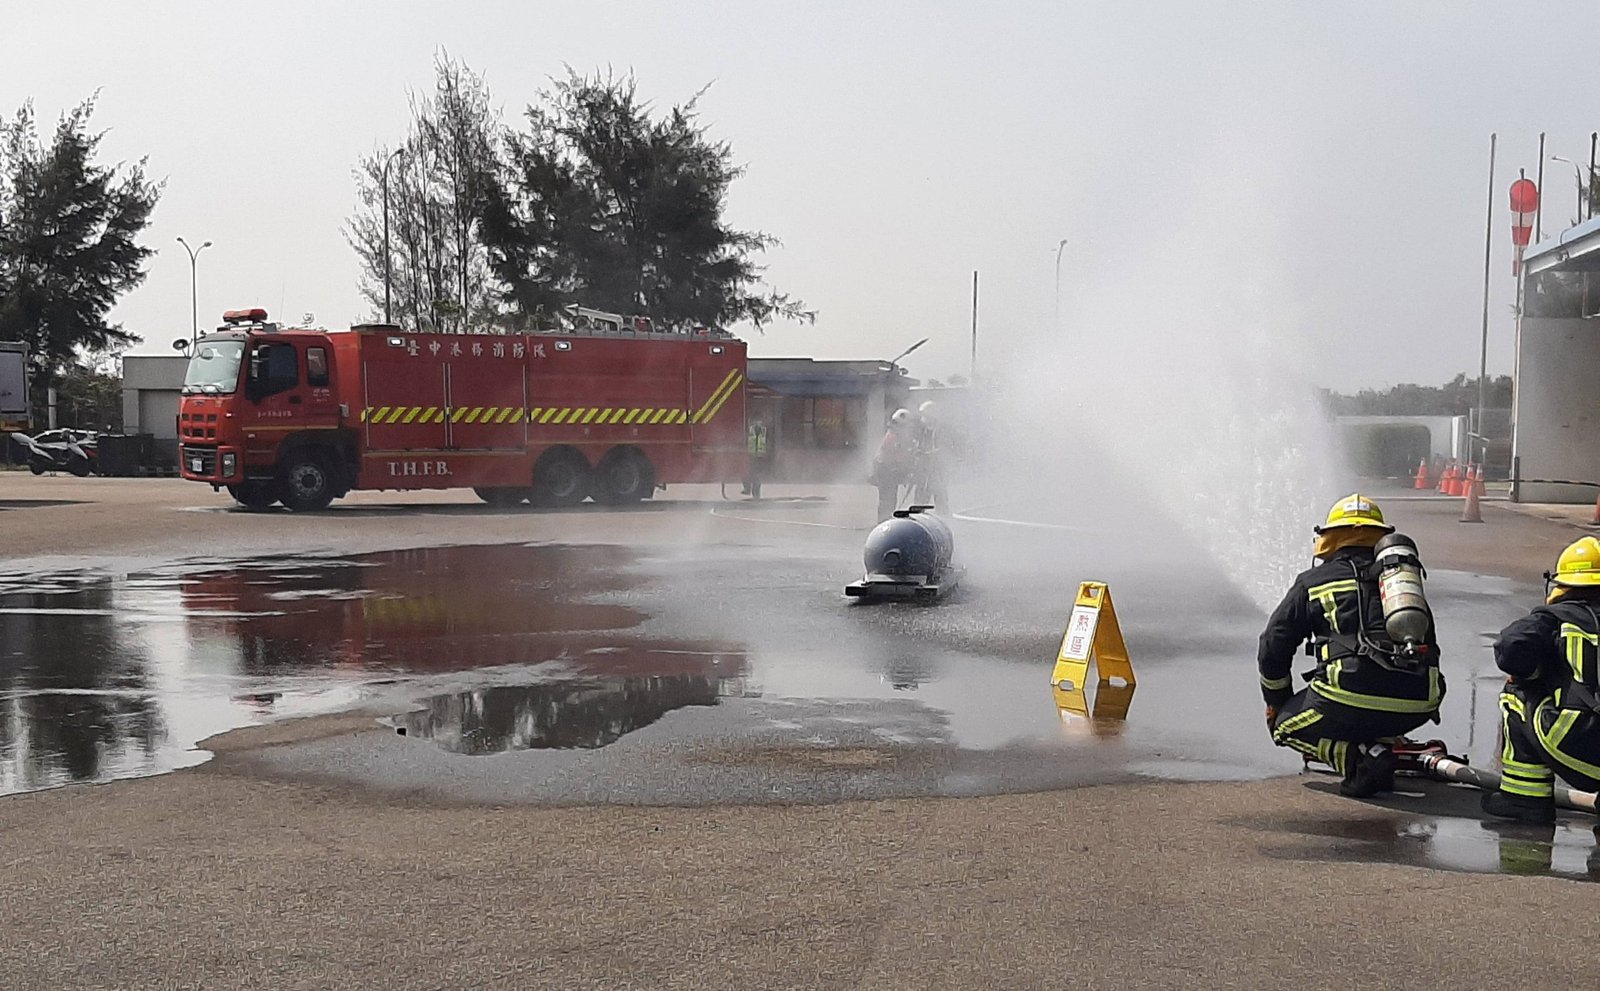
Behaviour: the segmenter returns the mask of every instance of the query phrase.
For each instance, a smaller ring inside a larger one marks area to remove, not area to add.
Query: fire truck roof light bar
[[[265,323],[268,317],[267,311],[261,307],[224,311],[223,320],[225,324],[235,324],[247,322]]]

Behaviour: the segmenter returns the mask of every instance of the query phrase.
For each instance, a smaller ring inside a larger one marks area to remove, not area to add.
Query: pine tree
[[[10,120],[0,121],[0,339],[28,342],[35,394],[40,397],[82,353],[103,351],[132,343],[138,338],[107,318],[118,298],[145,280],[144,262],[154,253],[135,240],[148,225],[162,186],[147,179],[144,162],[106,166],[94,161],[103,135],[88,130],[95,103],[93,97],[60,117],[51,143],[41,142],[31,101],[23,105]]]
[[[754,256],[778,243],[767,233],[737,230],[725,224],[723,213],[730,184],[743,174],[726,142],[712,140],[697,116],[697,96],[660,114],[639,98],[634,77],[583,76],[571,71],[526,110],[527,132],[508,134],[507,167],[499,180],[486,185],[484,236],[508,299],[536,318],[569,303],[620,313],[645,313],[667,324],[694,323],[720,327],[745,318],[759,325],[776,317],[809,321],[814,316],[797,300],[764,286]]]

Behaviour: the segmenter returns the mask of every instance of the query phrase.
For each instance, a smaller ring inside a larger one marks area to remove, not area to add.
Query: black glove
[[[1264,701],[1269,708],[1280,709],[1294,696],[1291,689],[1264,689],[1262,691]]]

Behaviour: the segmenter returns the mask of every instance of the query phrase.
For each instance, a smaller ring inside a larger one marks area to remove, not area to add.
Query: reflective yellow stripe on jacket
[[[1331,633],[1341,633],[1337,615],[1338,609],[1337,595],[1341,593],[1354,593],[1359,589],[1356,579],[1345,579],[1311,587],[1307,592],[1310,602],[1314,605],[1321,605]]]
[[[1342,666],[1342,660],[1335,660],[1328,665],[1325,673],[1326,681],[1318,680],[1311,682],[1310,686],[1312,690],[1331,701],[1357,708],[1396,713],[1428,713],[1438,708],[1442,695],[1442,688],[1439,668],[1428,668],[1428,694],[1426,699],[1410,699],[1368,695],[1349,691],[1338,686],[1338,676]]]

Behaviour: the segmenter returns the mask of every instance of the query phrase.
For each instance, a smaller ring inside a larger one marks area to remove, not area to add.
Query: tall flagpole
[[[1490,294],[1490,269],[1492,240],[1495,158],[1497,135],[1492,132],[1489,162],[1488,195],[1486,213],[1486,227],[1480,360],[1480,373],[1478,385],[1477,437],[1483,445],[1483,459],[1487,460],[1487,442],[1484,423],[1484,410],[1486,399],[1486,379]]]

